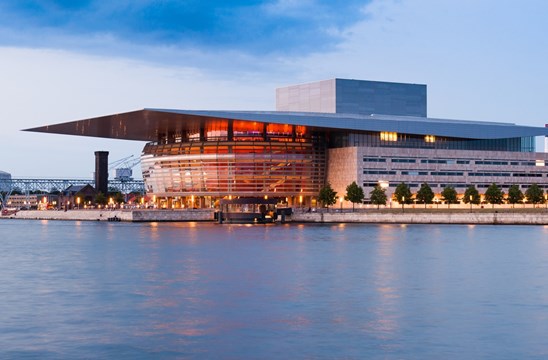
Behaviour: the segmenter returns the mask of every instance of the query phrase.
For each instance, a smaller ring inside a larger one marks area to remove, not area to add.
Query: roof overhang
[[[338,130],[357,131],[385,131],[423,135],[429,135],[476,139],[489,139],[537,136],[548,136],[548,128],[524,126],[506,123],[497,123],[396,116],[329,113],[238,111],[211,111],[155,109],[144,109],[135,111],[27,129],[25,131],[131,140],[146,141],[156,141],[161,134],[180,133],[187,129],[195,128],[204,121],[226,119],[305,126],[317,130],[334,131]]]

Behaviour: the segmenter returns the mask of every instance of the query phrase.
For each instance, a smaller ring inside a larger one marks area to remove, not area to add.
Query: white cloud
[[[97,56],[88,56],[66,51],[8,48],[0,48],[0,117],[4,133],[0,169],[18,176],[69,176],[90,177],[93,170],[93,150],[111,150],[111,160],[140,153],[143,143],[20,132],[19,129],[150,107],[200,109],[246,109],[269,110],[274,108],[274,89],[279,86],[338,77],[403,82],[426,83],[428,87],[429,115],[435,117],[503,121],[540,126],[547,122],[548,104],[545,100],[545,87],[548,82],[548,40],[545,36],[548,28],[543,16],[548,10],[548,3],[540,0],[517,4],[504,1],[471,1],[447,2],[412,0],[376,1],[364,9],[368,19],[346,30],[344,40],[335,50],[299,57],[284,56],[270,57],[249,56],[239,52],[202,52],[192,49],[134,47],[129,53],[136,59],[146,59],[150,62]],[[106,38],[110,46],[116,46],[116,41]],[[171,60],[154,63],[151,58]],[[140,52],[151,52],[141,57]]]
[[[90,177],[93,170],[93,152],[97,150],[112,150],[111,159],[121,158],[130,154],[139,155],[144,143],[135,142],[21,132],[20,129],[139,109],[147,107],[191,109],[274,109],[274,88],[278,85],[274,81],[253,76],[225,77],[212,77],[197,68],[173,67],[161,67],[135,61],[87,56],[61,51],[7,48],[0,48],[0,98],[2,102],[0,109],[4,136],[0,170],[11,172],[15,176],[33,176]]]

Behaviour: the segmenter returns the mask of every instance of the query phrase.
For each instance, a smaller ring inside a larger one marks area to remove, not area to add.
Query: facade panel
[[[426,85],[395,83],[371,81],[336,79],[336,113],[363,114],[380,114],[402,116],[427,117],[427,102]]]
[[[412,192],[416,192],[420,187],[422,183],[428,183],[435,193],[439,195],[445,186],[453,186],[461,195],[469,185],[474,185],[482,194],[488,186],[495,183],[506,191],[512,185],[519,185],[524,189],[535,183],[548,190],[548,154],[542,153],[530,153],[452,150],[410,149],[358,147],[357,153],[361,168],[358,172],[358,179],[367,195],[380,182],[388,185],[387,194],[391,195],[397,185],[403,182],[411,187]]]
[[[332,79],[323,81],[297,85],[276,89],[276,111],[284,111],[356,114],[384,114],[400,116],[406,116],[427,117],[427,102],[426,85],[342,79]]]

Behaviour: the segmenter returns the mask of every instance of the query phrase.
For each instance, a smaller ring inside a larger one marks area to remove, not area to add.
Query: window
[[[393,142],[397,141],[398,136],[397,132],[382,132],[381,131],[380,136],[381,141],[389,141]]]
[[[386,162],[386,159],[382,158],[368,158],[364,157],[363,160],[363,162]]]
[[[422,162],[420,163],[437,164],[448,164],[449,160],[431,159],[424,159],[420,161]]]
[[[431,172],[430,174],[434,176],[463,176],[463,172],[446,171],[444,172]]]
[[[508,165],[508,162],[506,161],[497,161],[490,160],[486,161],[475,161],[475,164],[480,165]]]
[[[364,169],[363,174],[384,175],[396,175],[396,171],[377,170],[376,170],[365,170]]]
[[[430,143],[434,143],[436,140],[435,136],[431,135],[426,135],[425,138],[425,142]]]
[[[394,163],[415,163],[416,161],[415,159],[401,158],[395,158],[391,160]]]

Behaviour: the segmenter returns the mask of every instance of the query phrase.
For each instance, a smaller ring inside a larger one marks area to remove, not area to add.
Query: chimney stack
[[[96,191],[100,192],[106,196],[108,192],[108,157],[109,151],[95,151],[95,187]]]

